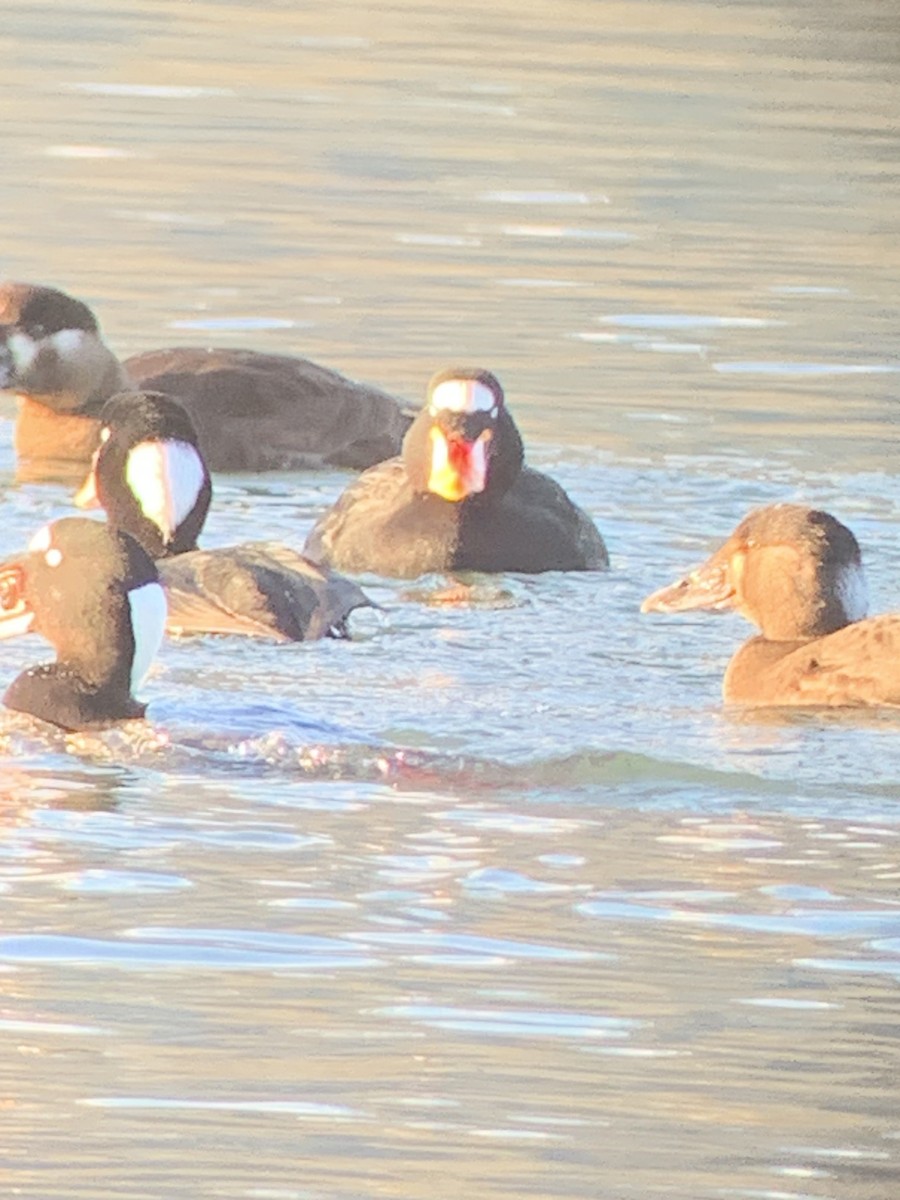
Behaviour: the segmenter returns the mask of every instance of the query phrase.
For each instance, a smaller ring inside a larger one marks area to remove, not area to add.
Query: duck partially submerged
[[[725,543],[703,564],[678,581],[651,594],[643,601],[641,612],[674,613],[693,610],[737,611],[761,631],[741,646],[730,661],[722,684],[725,701],[752,706],[847,706],[900,704],[900,613],[867,618],[867,588],[858,544],[852,532],[829,513],[796,504],[778,504],[755,509],[740,523]]]
[[[239,633],[300,642],[326,636],[347,637],[347,620],[352,610],[372,604],[356,584],[278,542],[252,542],[206,551],[196,548],[212,498],[212,483],[191,421],[181,404],[160,392],[124,392],[108,401],[101,413],[100,443],[89,476],[75,501],[85,506],[97,501],[105,509],[110,525],[130,533],[156,562],[169,602],[168,628],[174,633]]]
[[[397,453],[410,418],[389,394],[301,358],[232,348],[177,347],[146,352],[120,362],[104,341],[96,317],[88,306],[58,289],[21,282],[0,283],[0,389],[14,392],[19,400],[14,446],[29,478],[60,478],[71,474],[71,463],[87,465],[97,444],[99,412],[107,399],[128,387],[162,391],[176,396],[189,412],[209,467],[214,471],[263,471],[328,466],[362,469]]]
[[[12,638],[34,630],[47,639],[56,651],[56,661],[24,670],[7,689],[2,701],[8,708],[34,716],[69,731],[98,729],[145,715],[146,706],[133,697],[159,649],[165,626],[166,603],[155,565],[134,539],[99,522],[77,516],[55,521],[38,532],[25,553],[0,564],[0,639]]]
[[[609,564],[605,544],[591,519],[553,479],[524,465],[524,452],[520,434],[507,408],[502,387],[492,372],[478,368],[457,368],[440,371],[429,383],[426,402],[404,437],[402,455],[370,468],[349,486],[311,532],[304,549],[313,558],[350,573],[369,572],[404,578],[445,571],[509,572],[581,571],[603,569]]]

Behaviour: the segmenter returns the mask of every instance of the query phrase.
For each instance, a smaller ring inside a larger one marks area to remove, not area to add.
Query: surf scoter
[[[529,573],[598,570],[609,566],[606,547],[592,520],[553,479],[524,465],[524,452],[520,434],[508,410],[500,383],[489,370],[455,367],[437,373],[428,384],[426,403],[405,435],[401,455],[368,469],[349,485],[331,509],[316,524],[306,542],[305,553],[342,571],[411,578],[427,573],[455,571]]]
[[[231,348],[178,347],[144,352],[120,362],[103,340],[96,317],[87,305],[57,289],[28,283],[0,282],[0,389],[15,392],[19,401],[14,443],[24,476],[35,479],[72,477],[72,464],[87,464],[96,446],[100,411],[107,398],[131,387],[174,394],[191,414],[208,465],[212,471],[263,471],[328,466],[362,469],[397,453],[410,420],[396,400],[387,394],[302,358]]]
[[[165,625],[166,601],[154,563],[132,537],[103,523],[80,517],[67,517],[53,522],[36,533],[25,553],[0,564],[0,640],[35,631],[44,636],[56,649],[56,661],[24,670],[8,687],[2,701],[10,709],[32,715],[69,731],[97,729],[144,715],[146,706],[133,698],[160,645]]]
[[[180,633],[241,633],[297,641],[329,636],[346,637],[349,612],[372,603],[356,584],[278,542],[253,542],[205,551],[196,547],[211,501],[212,485],[191,420],[179,402],[158,392],[124,392],[109,400],[101,412],[100,444],[88,479],[75,501],[83,505],[100,502],[112,527],[129,532],[156,562],[168,597],[170,631]]]

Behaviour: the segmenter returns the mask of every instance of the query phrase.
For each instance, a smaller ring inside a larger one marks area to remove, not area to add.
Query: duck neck
[[[100,683],[88,679],[79,667],[69,663],[58,661],[28,669],[20,674],[7,689],[3,699],[5,705],[12,710],[28,714],[70,731],[101,728],[119,721],[143,717],[147,708],[132,697],[128,673],[116,672]]]

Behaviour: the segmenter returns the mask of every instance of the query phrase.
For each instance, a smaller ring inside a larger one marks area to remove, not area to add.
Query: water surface
[[[0,723],[0,1027],[3,1128],[0,1181],[26,1197],[434,1198],[892,1200],[898,1190],[896,1000],[900,961],[900,717],[887,713],[743,715],[721,708],[720,674],[746,629],[736,617],[640,618],[640,598],[703,556],[753,504],[796,498],[832,509],[861,538],[876,610],[896,607],[900,510],[894,427],[898,369],[898,86],[894,11],[882,4],[616,2],[295,4],[86,2],[74,8],[10,0],[2,30],[2,275],[57,284],[91,303],[121,354],[170,343],[239,345],[307,355],[418,403],[429,374],[451,361],[484,363],[501,377],[535,463],[555,475],[598,522],[613,556],[608,575],[483,579],[471,605],[437,603],[443,580],[365,582],[384,612],[359,614],[354,642],[285,647],[209,639],[167,643],[146,688],[151,720],[139,728],[66,739],[9,714]],[[346,475],[220,477],[206,545],[276,535],[298,545]],[[9,420],[0,421],[3,554],[70,503],[62,487],[14,483]],[[38,640],[3,645],[4,679],[41,656]]]

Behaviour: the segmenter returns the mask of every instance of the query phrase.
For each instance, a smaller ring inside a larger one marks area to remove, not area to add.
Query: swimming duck
[[[553,479],[524,465],[524,452],[519,432],[507,408],[502,387],[491,371],[456,367],[438,372],[428,384],[426,403],[405,435],[401,455],[370,468],[351,484],[312,530],[303,549],[314,559],[351,573],[369,572],[404,578],[445,571],[516,572],[600,570],[609,564],[605,544],[591,520]]]
[[[100,443],[88,478],[75,500],[79,505],[101,504],[112,527],[130,533],[156,562],[169,602],[168,628],[175,633],[241,633],[297,641],[327,636],[348,637],[346,622],[351,611],[371,603],[355,583],[314,563],[289,547],[273,542],[253,542],[204,552],[196,547],[210,504],[213,488],[192,422],[180,403],[158,392],[124,392],[110,399],[101,411]]]
[[[723,690],[725,701],[752,706],[900,705],[900,613],[867,618],[867,590],[858,543],[850,530],[830,514],[801,505],[782,503],[753,510],[709,560],[680,580],[649,595],[642,604],[641,611],[669,613],[696,609],[737,611],[762,631],[741,646],[732,658],[724,675]]]
[[[267,471],[327,465],[361,469],[397,453],[409,420],[393,397],[302,358],[230,348],[177,347],[139,354],[120,362],[104,342],[97,320],[88,306],[57,289],[25,283],[0,283],[0,388],[16,393],[19,399],[14,446],[29,478],[58,478],[73,474],[65,463],[87,464],[96,446],[99,413],[105,400],[131,386],[174,394],[188,410],[197,430],[204,456],[212,471]]]
[[[166,603],[154,563],[133,538],[97,521],[71,516],[53,522],[36,533],[26,553],[0,564],[0,640],[36,630],[56,648],[56,661],[24,670],[7,689],[2,702],[10,709],[32,715],[69,731],[97,729],[144,715],[146,706],[134,698],[134,690],[140,685],[160,645],[165,625]]]

